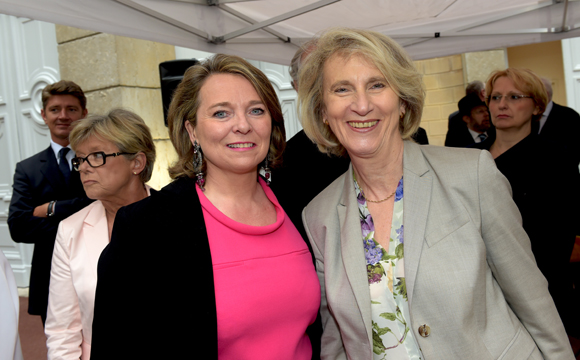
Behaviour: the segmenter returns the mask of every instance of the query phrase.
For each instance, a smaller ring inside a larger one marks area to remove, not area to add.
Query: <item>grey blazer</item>
[[[497,169],[488,151],[425,146],[404,142],[404,266],[409,304],[411,329],[426,359],[574,359],[566,334],[547,288],[547,282],[538,269],[531,251],[529,239],[522,227],[520,215],[512,199],[509,183]],[[322,338],[322,359],[372,359],[371,306],[358,209],[351,168],[318,195],[303,211],[303,222],[312,245],[322,291],[321,315],[324,330]],[[420,336],[419,329],[424,324],[431,328],[428,337]]]

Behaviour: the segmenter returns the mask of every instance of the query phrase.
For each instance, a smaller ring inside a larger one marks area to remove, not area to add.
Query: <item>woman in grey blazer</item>
[[[375,32],[347,29],[332,29],[323,34],[301,70],[299,82],[300,112],[306,134],[325,152],[350,157],[351,167],[312,201],[303,211],[303,221],[314,251],[322,293],[321,313],[324,330],[321,359],[574,359],[561,322],[547,289],[547,283],[537,267],[508,183],[495,167],[492,157],[487,151],[420,146],[408,140],[419,126],[424,100],[423,80],[405,51],[388,37]]]

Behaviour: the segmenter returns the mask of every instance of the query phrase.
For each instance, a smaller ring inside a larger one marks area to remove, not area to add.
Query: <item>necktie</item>
[[[478,135],[478,137],[480,140],[480,142],[483,142],[487,137],[488,136],[484,133],[482,133]]]
[[[70,149],[67,147],[63,147],[59,152],[59,168],[64,177],[67,184],[70,176],[70,170],[68,162],[66,156]]]

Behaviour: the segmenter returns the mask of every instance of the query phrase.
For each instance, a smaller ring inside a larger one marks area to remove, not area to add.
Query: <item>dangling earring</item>
[[[194,141],[193,146],[194,155],[193,159],[193,163],[195,174],[197,178],[196,182],[199,187],[202,191],[205,191],[204,185],[205,181],[202,170],[203,160],[203,156],[201,152],[201,149],[197,141]]]
[[[269,156],[269,152],[265,160],[263,168],[262,168],[264,172],[264,177],[266,180],[267,185],[269,186],[271,182],[271,170],[268,163],[270,162],[268,160]]]

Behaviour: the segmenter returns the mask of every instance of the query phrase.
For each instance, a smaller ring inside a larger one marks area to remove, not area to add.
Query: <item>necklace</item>
[[[385,201],[389,199],[396,193],[396,189],[387,197],[383,199],[379,200],[371,200],[367,198],[366,197],[362,188],[359,184],[360,191],[361,189],[361,194],[363,197],[367,202],[376,203],[380,203]]]
[[[376,203],[380,203],[385,201],[391,198],[396,192],[397,188],[387,197],[383,199],[379,200],[371,200],[366,197],[362,188],[358,183],[356,179],[356,175],[352,174],[354,175],[354,179],[358,186],[360,190],[360,192],[363,197],[367,202]]]

